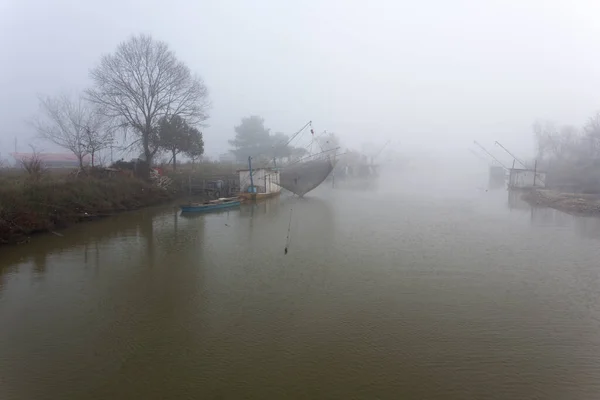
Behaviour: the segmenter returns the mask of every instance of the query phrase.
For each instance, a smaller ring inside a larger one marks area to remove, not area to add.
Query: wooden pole
[[[335,170],[333,170],[332,173],[332,188],[335,188]]]
[[[504,168],[506,169],[506,166],[501,162],[494,156],[488,151],[480,144],[476,141],[473,141],[473,143],[479,147],[488,155],[500,165]]]
[[[251,158],[250,156],[248,157],[249,173],[251,189],[253,192],[254,188],[253,179],[252,166],[251,162]]]
[[[512,184],[513,184],[512,180],[513,177],[515,164],[516,160],[514,158],[513,160],[512,167],[509,171],[508,190],[512,189]]]
[[[497,141],[494,143],[500,147],[517,161],[525,168],[527,168],[526,164],[519,159],[507,149],[501,144]]]
[[[332,174],[332,188],[335,188],[335,172],[336,160],[336,156],[337,150],[335,150],[334,153],[334,158]]]

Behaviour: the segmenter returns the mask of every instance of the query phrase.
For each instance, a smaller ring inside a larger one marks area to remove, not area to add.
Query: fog
[[[316,129],[337,133],[346,147],[358,148],[365,141],[380,142],[393,138],[408,153],[425,151],[445,155],[456,152],[456,157],[470,157],[466,150],[475,138],[488,146],[497,140],[520,154],[533,156],[532,123],[538,118],[579,125],[600,108],[599,76],[600,58],[594,51],[600,32],[596,19],[600,8],[598,1],[430,1],[412,2],[382,1],[332,1],[310,0],[294,3],[273,0],[247,1],[134,1],[0,0],[0,49],[1,53],[0,154],[12,151],[17,136],[20,150],[37,135],[26,121],[37,112],[37,94],[53,95],[65,92],[77,92],[90,86],[89,69],[97,65],[102,54],[113,52],[118,44],[135,34],[146,33],[169,44],[180,59],[203,78],[209,90],[212,106],[204,133],[205,153],[213,157],[230,149],[227,141],[234,136],[233,127],[246,115],[261,115],[272,132],[292,133],[311,119]],[[46,142],[43,149],[54,149]]]
[[[600,218],[600,109],[599,0],[370,0],[186,0],[0,0],[0,399],[266,398],[399,399],[600,399]],[[113,160],[114,132],[120,136]]]

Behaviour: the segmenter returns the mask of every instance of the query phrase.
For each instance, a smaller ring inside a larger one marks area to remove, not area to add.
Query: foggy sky
[[[499,140],[516,151],[530,151],[532,143],[531,125],[537,117],[580,126],[600,107],[600,57],[597,50],[600,27],[596,22],[600,9],[599,1],[505,0],[438,0],[408,1],[308,0],[297,2],[275,0],[153,1],[145,0],[99,1],[35,0],[0,0],[0,89],[0,154],[12,151],[14,137],[19,137],[20,151],[35,133],[24,121],[37,112],[37,94],[75,93],[90,84],[88,73],[103,53],[111,52],[132,34],[147,33],[168,43],[180,59],[205,79],[213,105],[204,134],[206,153],[213,156],[226,151],[240,118],[255,113],[264,117],[268,128],[290,134],[312,119],[316,131],[336,132],[347,146],[358,147],[364,142],[391,139],[405,149],[430,148],[463,151],[476,139],[487,145]]]

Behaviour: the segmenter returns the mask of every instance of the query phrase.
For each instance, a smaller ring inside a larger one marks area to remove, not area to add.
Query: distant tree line
[[[554,123],[549,121],[536,121],[533,126],[533,130],[536,146],[538,164],[539,168],[545,169],[548,174],[547,185],[557,187],[566,190],[589,193],[600,193],[600,112],[589,119],[582,127],[570,125],[558,126]]]
[[[266,128],[262,117],[253,115],[242,119],[240,124],[234,128],[235,136],[229,143],[233,148],[231,151],[238,163],[246,163],[249,156],[258,161],[265,162],[270,160],[281,161],[293,158],[299,158],[308,153],[307,149],[300,147],[294,147],[289,145],[289,136],[283,133],[279,132],[271,134],[270,129]]]
[[[265,162],[269,161],[280,162],[289,162],[293,160],[297,160],[308,155],[310,150],[306,147],[290,145],[290,136],[281,132],[271,133],[270,129],[266,128],[262,117],[254,115],[242,119],[240,124],[234,128],[235,132],[235,138],[229,141],[232,148],[231,152],[235,157],[237,162],[244,163],[248,162],[248,157]],[[333,134],[322,133],[317,135],[312,134],[313,149],[313,153],[321,151],[332,151],[340,146],[339,138]]]
[[[168,154],[175,170],[178,156],[185,155],[194,161],[204,154],[203,135],[199,129],[208,117],[209,102],[207,89],[201,78],[193,74],[187,66],[175,56],[166,43],[158,41],[147,35],[137,35],[121,43],[114,52],[101,57],[99,64],[90,70],[92,85],[82,93],[74,95],[64,95],[39,97],[40,113],[31,120],[40,137],[73,153],[79,161],[80,168],[84,166],[84,161],[89,157],[93,166],[99,153],[116,143],[118,133],[129,143],[127,149],[140,149],[143,158],[150,166],[158,154]],[[235,136],[230,142],[236,161],[246,163],[249,156],[261,161],[288,162],[302,158],[309,153],[308,148],[291,146],[289,135],[279,132],[271,133],[260,116],[251,116],[242,119],[240,124],[234,128]],[[332,150],[339,147],[339,139],[333,134],[313,135],[314,150]]]
[[[189,68],[175,56],[166,43],[158,41],[147,35],[137,35],[119,45],[114,53],[102,56],[99,64],[90,71],[93,86],[76,96],[61,95],[53,97],[40,97],[40,114],[33,118],[33,124],[41,137],[75,154],[82,168],[84,158],[91,156],[93,166],[96,153],[113,145],[117,131],[134,137],[130,146],[139,148],[143,153],[145,159],[150,165],[158,152],[169,152],[174,169],[178,155],[183,153],[194,160],[203,155],[204,147],[202,133],[197,129],[208,117],[208,90],[200,77],[193,75]]]

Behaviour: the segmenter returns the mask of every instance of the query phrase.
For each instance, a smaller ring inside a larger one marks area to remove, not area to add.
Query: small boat
[[[213,200],[202,203],[192,203],[180,206],[182,212],[205,212],[216,211],[230,208],[237,207],[241,204],[241,200],[235,196],[230,198],[220,198],[217,200]]]
[[[238,194],[239,197],[245,200],[260,200],[278,196],[280,195],[280,190],[278,191],[267,193],[258,193],[246,192],[242,192]]]

